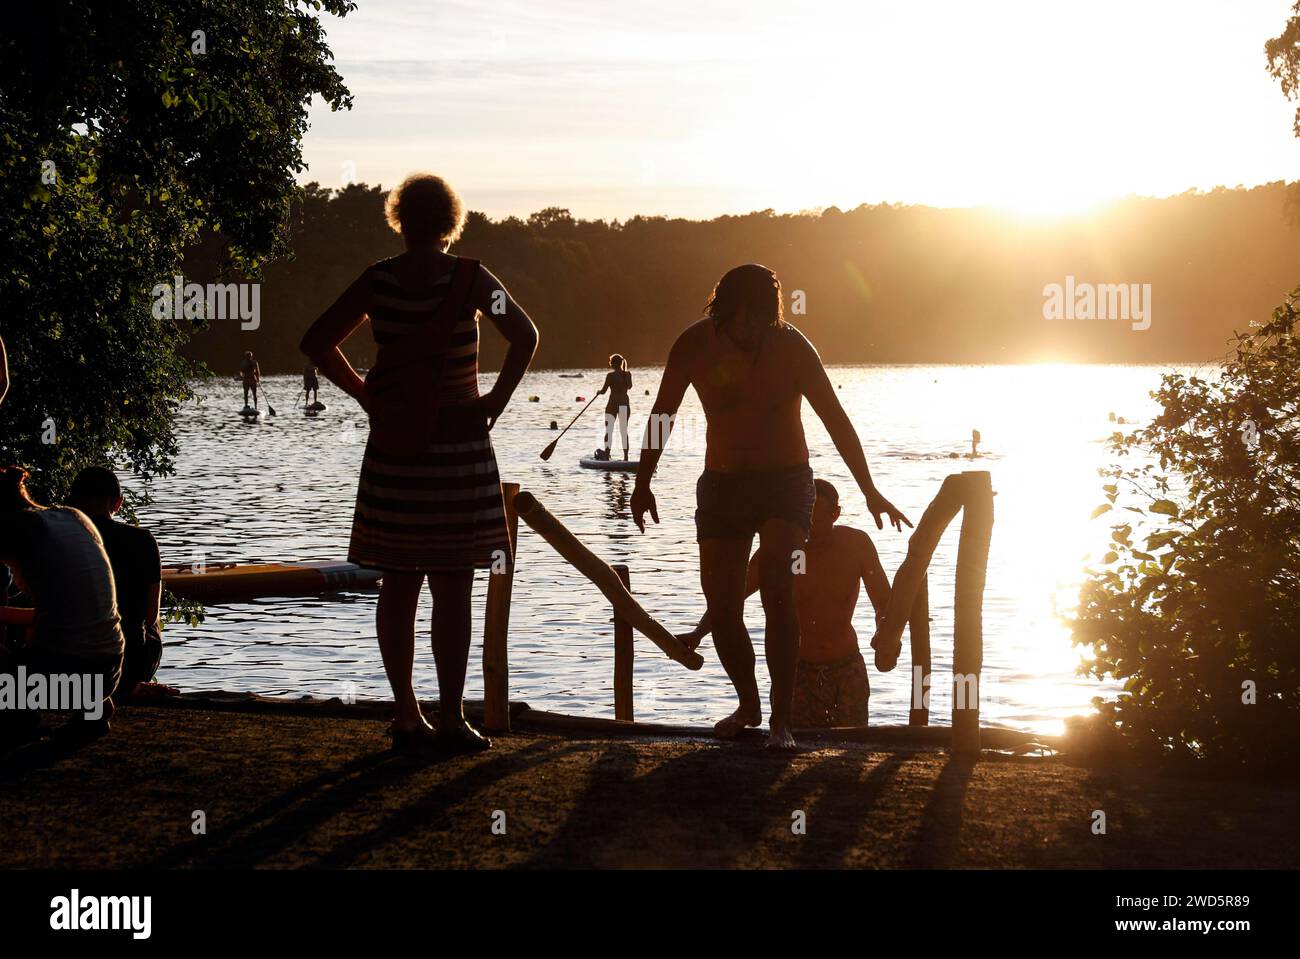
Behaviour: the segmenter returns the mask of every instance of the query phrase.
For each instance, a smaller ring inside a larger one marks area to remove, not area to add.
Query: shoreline
[[[149,707],[224,711],[269,715],[388,720],[392,711],[392,701],[360,699],[348,704],[338,697],[322,698],[306,695],[298,697],[273,696],[241,691],[213,690],[176,693],[142,703]],[[703,739],[716,742],[710,726],[642,722],[583,716],[534,709],[526,702],[513,700],[508,704],[512,730],[636,737]],[[951,742],[951,726],[939,725],[917,726],[889,724],[867,726],[796,730],[803,740],[813,743],[852,743],[920,748],[946,749]],[[998,725],[981,726],[981,734],[985,750],[1009,750],[1029,746],[1042,747],[1059,754],[1066,738]],[[482,721],[484,705],[482,700],[465,700],[465,714],[475,722]],[[420,705],[426,716],[437,716],[438,700],[423,700]],[[741,739],[757,739],[765,735],[765,727],[744,730]]]
[[[0,758],[0,820],[18,841],[0,846],[2,868],[801,868],[1291,868],[1300,850],[1299,785],[1175,779],[1075,765],[1059,756],[1033,757],[986,749],[978,763],[962,762],[935,745],[809,738],[796,754],[768,753],[757,734],[724,744],[698,730],[556,716],[511,703],[515,731],[497,737],[486,753],[438,760],[394,755],[387,747],[387,704],[322,700],[275,702],[242,695],[200,703],[191,696],[123,708],[109,736],[76,750],[45,738]],[[1097,810],[1107,814],[1106,835],[1092,832]]]

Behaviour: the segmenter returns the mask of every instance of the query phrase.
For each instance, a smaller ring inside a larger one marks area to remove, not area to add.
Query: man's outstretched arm
[[[895,529],[901,529],[902,525],[911,527],[912,523],[876,489],[857,433],[837,396],[814,347],[802,334],[798,334],[799,382],[803,393],[823,423],[836,448],[856,481],[879,528],[883,528],[882,514],[888,517]]]
[[[645,514],[647,510],[655,524],[659,522],[655,500],[651,488],[651,482],[671,430],[672,418],[676,415],[690,381],[688,359],[689,345],[683,345],[690,333],[689,329],[677,339],[671,349],[655,402],[651,410],[639,457],[637,476],[630,504],[633,519],[641,532],[645,532]]]
[[[860,577],[869,599],[873,606],[878,624],[885,613],[891,591],[891,586],[889,578],[883,567],[874,544],[866,533],[862,532],[860,538],[859,553]]]

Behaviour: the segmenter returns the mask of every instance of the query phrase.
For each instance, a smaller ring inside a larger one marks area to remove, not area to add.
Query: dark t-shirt
[[[128,647],[142,644],[147,637],[160,637],[157,621],[146,622],[146,597],[149,587],[161,581],[161,565],[159,549],[153,536],[148,530],[106,517],[94,517],[93,522],[102,539],[111,564],[116,588],[117,607],[121,618],[121,626]]]

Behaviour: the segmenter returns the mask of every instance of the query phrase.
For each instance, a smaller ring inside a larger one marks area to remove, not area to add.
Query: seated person
[[[120,679],[124,642],[115,601],[112,570],[99,535],[84,515],[72,508],[39,506],[30,497],[24,484],[28,473],[20,467],[0,469],[0,560],[10,568],[17,583],[36,606],[31,644],[0,664],[0,671],[14,676],[21,665],[30,680],[33,675],[80,677],[81,704],[72,728],[79,734],[98,735],[107,732],[114,707],[111,699]],[[0,709],[0,720],[11,720],[31,714]],[[11,680],[8,687],[20,695],[28,695]],[[55,687],[47,678],[46,688]]]
[[[864,531],[835,523],[840,515],[838,490],[827,481],[818,478],[809,538],[803,548],[804,557],[792,556],[795,604],[800,626],[800,644],[791,723],[797,728],[868,725],[869,675],[851,622],[859,598],[859,583],[865,587],[879,620],[889,600],[890,584],[870,537]],[[760,548],[751,558],[747,571],[746,596],[759,591]],[[695,630],[678,638],[694,649],[711,629],[707,612]]]
[[[68,504],[87,515],[99,533],[112,566],[117,602],[125,644],[121,689],[124,699],[129,699],[139,683],[151,683],[161,660],[162,642],[160,633],[161,567],[159,550],[153,535],[146,529],[113,519],[124,501],[116,473],[103,467],[89,467],[80,471],[72,484]]]

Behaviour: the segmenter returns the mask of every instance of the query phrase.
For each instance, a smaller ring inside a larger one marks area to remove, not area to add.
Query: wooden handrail
[[[514,507],[514,500],[519,491],[519,483],[501,483],[510,548],[510,556],[505,570],[494,569],[490,574],[486,600],[483,653],[484,689],[484,727],[489,732],[508,732],[510,728],[508,701],[509,695],[508,642],[509,621],[518,535],[518,519]]]
[[[909,725],[928,725],[928,710],[925,698],[931,675],[928,568],[941,536],[958,512],[963,515],[957,558],[953,668],[952,751],[960,756],[978,756],[980,747],[979,687],[982,664],[982,605],[993,519],[993,492],[988,471],[969,471],[947,477],[910,538],[906,557],[895,576],[890,598],[871,643],[878,668],[888,672],[898,663],[903,626],[909,626],[913,675]],[[484,637],[485,726],[491,731],[508,731],[508,627],[519,518],[526,523],[601,590],[613,607],[615,627],[614,699],[616,720],[633,721],[633,628],[643,633],[675,660],[694,670],[704,661],[646,612],[632,596],[627,565],[608,566],[584,545],[531,494],[512,484],[502,484],[511,546],[509,569],[493,574],[489,582]]]
[[[605,596],[623,619],[653,642],[671,658],[692,670],[698,670],[703,664],[702,656],[688,648],[670,631],[651,616],[632,596],[613,569],[583,544],[529,492],[521,491],[514,498],[514,507],[519,517],[553,547],[566,560],[593,583]]]
[[[633,664],[634,656],[633,633],[631,625],[614,611],[614,702],[616,719],[630,722],[634,721],[633,679]],[[630,571],[626,564],[615,564],[613,567],[624,587],[630,592]]]
[[[926,573],[941,536],[958,512],[963,514],[957,564],[953,667],[952,749],[955,755],[979,755],[979,686],[982,663],[982,604],[993,518],[993,493],[989,471],[969,471],[946,477],[937,496],[927,508],[910,539],[906,558],[895,576],[890,598],[871,645],[876,652],[876,667],[886,672],[895,667],[901,650],[902,629],[912,620],[913,664],[929,675],[929,628],[916,629],[921,619],[916,609],[926,586]],[[915,693],[909,718],[920,718]]]

